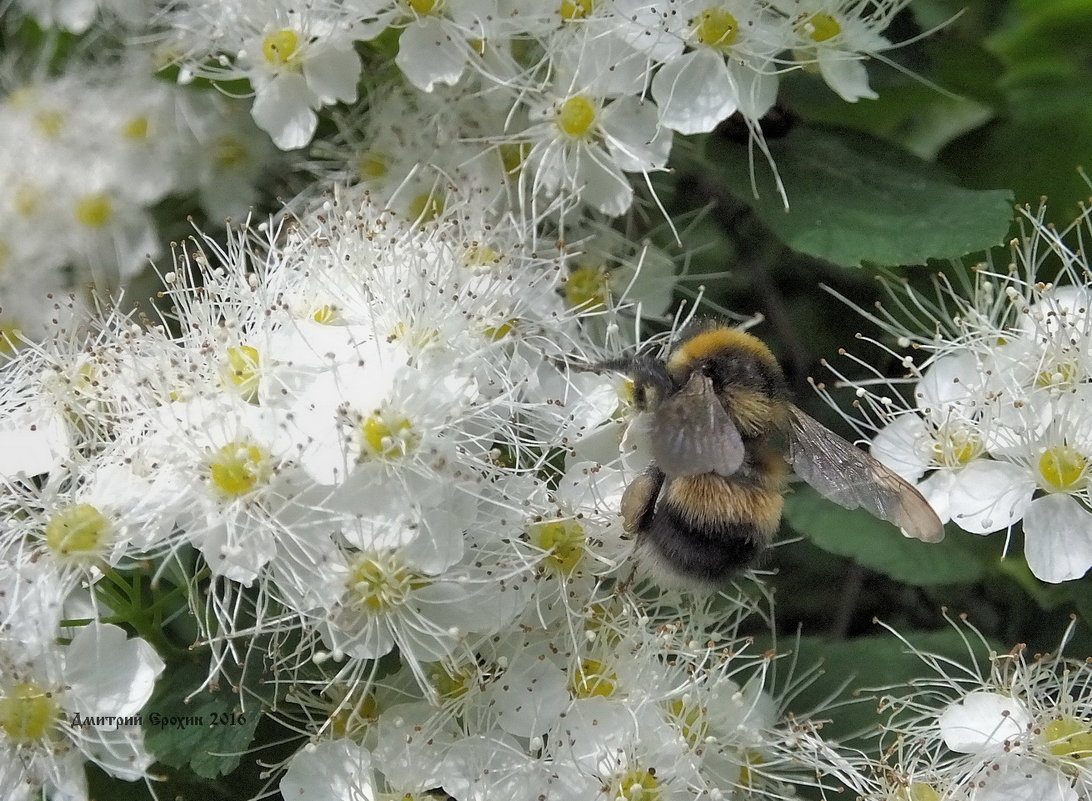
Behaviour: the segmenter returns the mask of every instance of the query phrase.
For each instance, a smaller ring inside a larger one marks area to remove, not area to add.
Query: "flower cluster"
[[[162,49],[182,67],[184,79],[199,75],[215,81],[247,80],[254,91],[253,117],[282,149],[300,148],[312,141],[322,108],[357,101],[357,84],[364,72],[381,96],[401,79],[418,98],[406,104],[407,120],[397,111],[383,112],[369,123],[390,128],[360,165],[365,179],[383,175],[400,160],[431,167],[427,181],[450,173],[468,160],[461,150],[474,150],[469,160],[489,159],[491,171],[518,179],[524,202],[545,206],[556,200],[618,216],[632,204],[633,191],[627,173],[646,174],[666,167],[673,135],[707,132],[736,112],[758,136],[757,122],[776,102],[780,74],[799,69],[814,71],[847,102],[874,97],[863,62],[892,46],[881,33],[907,1],[801,0],[707,2],[703,0],[565,0],[554,4],[514,0],[485,0],[469,3],[438,0],[360,0],[351,3],[262,1],[258,2],[194,2],[171,5],[162,21],[169,32]],[[432,128],[465,145],[430,164],[412,147]],[[440,108],[440,121],[460,114],[467,126],[437,125],[428,108]],[[392,52],[398,75],[385,74]]]
[[[513,798],[514,784],[534,797],[592,797],[606,786],[616,798],[658,788],[665,799],[701,786],[708,794],[783,780],[775,704],[762,688],[767,657],[752,656],[734,628],[755,604],[727,598],[716,614],[699,604],[686,613],[651,589],[638,597],[629,589],[633,546],[616,513],[626,480],[644,466],[616,440],[622,389],[612,377],[570,371],[565,360],[586,360],[583,325],[612,317],[606,301],[572,303],[568,251],[530,250],[524,226],[476,226],[457,208],[429,221],[407,219],[337,191],[313,214],[231,234],[226,247],[198,238],[179,251],[174,271],[163,276],[173,316],[159,325],[139,325],[119,313],[97,322],[90,332],[21,350],[4,365],[0,458],[0,559],[44,571],[59,603],[124,571],[154,570],[156,584],[187,588],[200,644],[211,652],[210,681],[232,660],[266,660],[267,684],[281,691],[280,714],[316,745],[293,760],[285,781],[318,770],[330,781],[415,793],[440,787],[456,798]],[[43,726],[26,735],[36,749],[52,741]],[[49,784],[44,775],[16,771],[12,781]],[[34,610],[18,608],[9,619],[33,626]],[[8,688],[0,698],[18,706],[21,690]],[[381,780],[372,774],[369,753],[383,765]]]
[[[920,656],[934,675],[915,680],[912,689],[902,688],[883,698],[879,709],[890,714],[881,731],[882,762],[864,762],[866,780],[853,783],[869,788],[860,794],[868,801],[903,799],[910,801],[998,801],[1016,798],[1034,798],[1046,801],[1075,801],[1092,793],[1092,664],[1063,656],[1064,640],[1057,653],[1029,655],[1021,644],[1008,653],[993,652],[980,634],[964,621],[971,659],[964,663],[911,649]],[[983,660],[989,669],[978,667]]]
[[[1025,557],[1032,572],[1043,581],[1060,582],[1082,577],[1092,565],[1092,323],[1088,251],[1066,237],[1082,240],[1092,232],[1092,208],[1086,208],[1069,228],[1062,232],[1044,222],[1044,208],[1022,211],[1026,230],[1011,245],[1012,261],[1005,270],[984,263],[975,267],[973,287],[957,288],[938,277],[935,302],[909,288],[892,290],[897,312],[873,318],[904,346],[928,354],[924,360],[897,354],[913,382],[913,405],[902,405],[897,394],[878,394],[870,381],[854,383],[860,405],[880,427],[871,444],[875,455],[917,486],[941,517],[972,533],[985,534],[1023,524]]]
[[[134,61],[86,65],[56,78],[25,81],[0,101],[0,180],[0,293],[3,304],[0,332],[12,339],[14,330],[33,338],[42,336],[51,305],[50,294],[81,290],[91,280],[104,290],[126,283],[161,251],[161,240],[150,211],[169,196],[194,193],[207,213],[217,218],[245,213],[255,194],[254,186],[273,149],[245,114],[215,93],[192,91],[153,78],[153,68],[138,57]]]

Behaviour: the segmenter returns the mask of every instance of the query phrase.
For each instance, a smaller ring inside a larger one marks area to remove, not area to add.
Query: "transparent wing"
[[[796,474],[825,497],[846,508],[863,508],[872,514],[897,525],[909,535],[925,542],[938,542],[944,537],[943,525],[930,505],[914,487],[877,460],[845,440],[796,407],[791,407],[790,417],[792,428],[789,459]]]
[[[666,398],[655,411],[650,431],[650,444],[657,467],[670,477],[714,473],[729,477],[740,469],[744,456],[744,447],[740,434],[723,408],[714,391],[710,379],[696,372],[682,389]]]

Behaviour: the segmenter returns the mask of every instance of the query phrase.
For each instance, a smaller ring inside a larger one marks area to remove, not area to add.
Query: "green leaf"
[[[187,704],[186,700],[207,678],[207,667],[199,664],[171,665],[160,680],[144,714],[146,744],[159,761],[176,768],[188,767],[199,776],[213,778],[230,773],[239,765],[241,758],[251,742],[262,713],[257,701],[248,705],[245,714],[240,708],[238,695],[225,688],[215,692],[201,689]]]
[[[1012,215],[1011,193],[1001,190],[969,190],[951,184],[945,172],[903,151],[860,134],[799,127],[786,136],[769,142],[770,151],[784,184],[791,210],[785,211],[771,172],[759,154],[754,168],[758,197],[752,195],[747,145],[709,138],[708,155],[728,187],[791,249],[845,266],[859,266],[866,262],[888,265],[919,264],[931,259],[956,258],[997,245],[1006,237]]]
[[[984,566],[975,549],[965,546],[960,540],[971,535],[951,533],[941,543],[925,543],[903,536],[894,526],[859,509],[846,510],[823,498],[813,489],[805,485],[796,485],[793,492],[786,498],[784,518],[797,531],[805,535],[819,547],[829,552],[850,558],[867,568],[883,573],[899,581],[916,586],[924,586],[977,581],[984,573]]]

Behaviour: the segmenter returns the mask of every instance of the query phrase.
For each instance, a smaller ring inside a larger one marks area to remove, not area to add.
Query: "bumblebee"
[[[929,543],[943,539],[943,525],[927,501],[909,483],[793,405],[785,376],[770,350],[758,338],[715,322],[699,322],[684,329],[665,361],[647,355],[601,362],[590,369],[621,372],[632,378],[635,406],[649,415],[649,440],[653,461],[624,491],[620,509],[625,530],[637,537],[639,553],[659,572],[691,584],[718,585],[759,560],[778,532],[790,469],[828,499],[850,509],[859,507],[900,527],[907,535]]]

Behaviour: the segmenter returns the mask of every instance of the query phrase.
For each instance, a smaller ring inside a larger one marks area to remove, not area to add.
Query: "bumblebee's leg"
[[[623,494],[620,505],[620,512],[623,518],[623,528],[626,533],[635,536],[650,526],[654,515],[656,502],[665,480],[665,474],[652,463],[646,470],[629,484]],[[636,560],[628,576],[616,588],[616,593],[623,594],[627,591],[637,573],[638,565]]]
[[[656,467],[654,463],[629,484],[623,494],[620,505],[620,512],[623,519],[623,528],[627,534],[636,534],[648,528],[651,523],[657,499],[665,481],[665,474]]]

